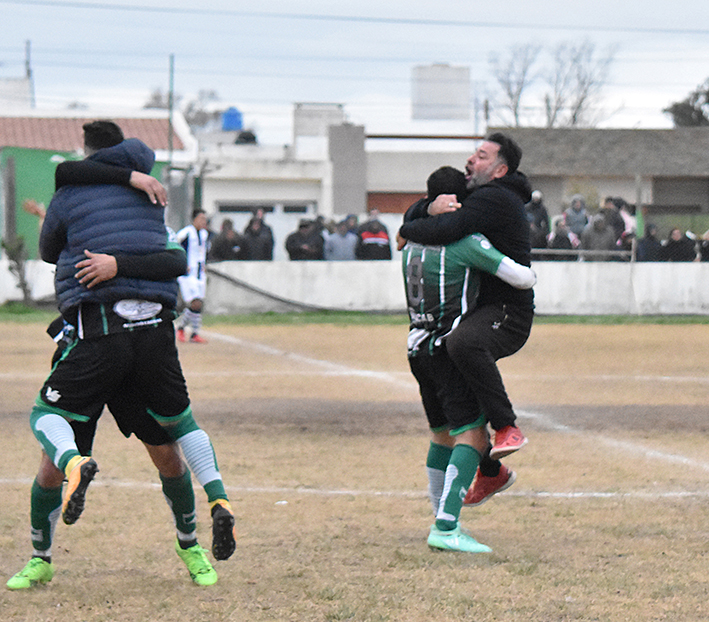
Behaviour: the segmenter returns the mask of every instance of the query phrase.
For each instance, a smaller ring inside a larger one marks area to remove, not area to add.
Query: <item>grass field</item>
[[[238,548],[231,560],[214,564],[221,579],[211,589],[194,587],[174,551],[171,518],[147,455],[136,440],[121,437],[108,414],[102,420],[94,451],[101,470],[88,494],[86,512],[75,526],[58,525],[54,546],[55,578],[49,585],[27,592],[0,591],[0,619],[4,621],[363,621],[654,621],[693,622],[709,618],[709,461],[706,357],[709,333],[705,324],[537,324],[525,349],[500,365],[530,444],[505,462],[519,473],[516,485],[479,508],[464,508],[463,522],[476,538],[494,548],[488,556],[429,551],[425,539],[432,520],[423,465],[428,441],[424,417],[405,357],[406,324],[395,321],[373,325],[357,321],[251,324],[211,321],[208,329],[209,345],[181,345],[181,356],[197,419],[211,435],[237,516]],[[28,410],[48,369],[52,346],[41,321],[0,322],[0,414],[2,421],[0,480],[0,577],[4,581],[25,564],[29,554],[29,489],[40,453],[27,423]],[[196,482],[202,545],[210,543],[207,503]]]

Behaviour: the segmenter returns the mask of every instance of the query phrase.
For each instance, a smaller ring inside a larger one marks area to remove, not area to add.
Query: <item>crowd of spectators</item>
[[[684,232],[678,227],[671,228],[666,239],[659,239],[657,226],[650,223],[645,226],[643,235],[637,239],[637,224],[634,207],[619,197],[607,197],[600,208],[594,214],[589,210],[582,195],[574,195],[563,213],[550,219],[541,191],[535,190],[532,194],[532,199],[526,206],[530,229],[530,237],[535,260],[574,261],[581,260],[586,261],[629,260],[634,257],[636,261],[661,261],[676,262],[709,261],[709,230],[700,238],[690,231]],[[547,249],[553,252],[544,253],[540,249]]]
[[[285,246],[291,260],[317,260],[340,261],[369,260],[388,260],[392,258],[391,243],[387,227],[379,220],[379,212],[374,209],[369,212],[367,220],[363,224],[358,224],[358,217],[351,215],[339,222],[331,221],[326,223],[322,217],[311,220],[301,220],[298,229],[287,237]]]
[[[579,194],[573,196],[567,208],[559,215],[550,218],[540,190],[535,190],[529,203],[525,206],[530,226],[530,237],[534,260],[563,261],[627,261],[633,258],[637,261],[650,262],[657,261],[678,262],[709,261],[709,230],[700,237],[678,227],[672,227],[664,240],[659,237],[657,226],[651,223],[645,225],[643,234],[636,239],[637,227],[634,207],[619,197],[607,197],[598,210],[589,209],[583,196]],[[361,224],[355,214],[338,221],[327,221],[321,216],[311,219],[301,219],[296,230],[286,237],[285,246],[290,260],[352,261],[357,260],[387,260],[392,258],[392,244],[387,228],[379,219],[379,212],[373,208]],[[257,210],[242,233],[237,232],[231,219],[223,219],[219,234],[211,234],[209,260],[214,261],[236,260],[265,261],[273,260],[274,238],[272,229],[265,223],[263,210]]]
[[[388,229],[379,219],[379,212],[375,208],[369,212],[366,220],[360,224],[357,215],[350,215],[339,221],[327,221],[321,216],[311,219],[301,219],[296,230],[286,237],[285,246],[289,259],[294,261],[311,260],[343,261],[366,260],[387,260],[392,258],[392,247]],[[226,218],[222,221],[219,234],[210,234],[210,249],[208,257],[210,261],[224,261],[235,260],[260,261],[273,259],[274,238],[272,229],[265,223],[263,210],[257,210],[242,233],[235,231],[233,220]]]
[[[274,236],[272,230],[264,221],[264,211],[259,209],[253,215],[242,234],[235,231],[233,221],[228,218],[223,220],[219,234],[210,234],[208,260],[213,261],[240,260],[257,261],[267,261],[273,259]]]

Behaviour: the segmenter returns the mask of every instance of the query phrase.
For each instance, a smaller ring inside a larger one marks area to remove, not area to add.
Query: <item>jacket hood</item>
[[[149,175],[155,162],[155,154],[147,145],[140,140],[135,138],[130,138],[112,147],[102,149],[91,156],[88,159],[97,161],[138,171]]]
[[[525,205],[531,201],[532,186],[525,174],[518,171],[515,172],[490,181],[490,185],[498,185],[518,195]]]

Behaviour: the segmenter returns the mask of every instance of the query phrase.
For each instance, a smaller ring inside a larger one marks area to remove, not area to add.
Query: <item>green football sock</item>
[[[478,451],[468,444],[457,444],[453,450],[446,472],[444,489],[435,523],[438,529],[444,531],[455,529],[459,518],[465,496],[472,482],[481,457]]]
[[[51,556],[51,547],[55,528],[61,511],[62,501],[62,487],[52,488],[42,488],[35,479],[31,491],[31,537],[35,555],[49,560]]]
[[[196,544],[196,518],[195,499],[190,472],[186,471],[181,477],[167,478],[160,475],[163,493],[172,512],[180,543],[189,546]]]
[[[453,450],[449,447],[431,442],[429,448],[426,464],[426,468],[428,479],[428,492],[434,515],[437,513],[444,487],[445,477],[445,473]]]
[[[165,430],[171,438],[178,443],[189,469],[205,491],[210,503],[219,499],[228,499],[219,469],[215,452],[208,434],[198,426],[194,419],[190,407],[179,416],[170,418],[161,417],[151,411],[151,414]]]

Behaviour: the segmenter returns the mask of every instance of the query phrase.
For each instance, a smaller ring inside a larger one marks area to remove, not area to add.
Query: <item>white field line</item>
[[[321,368],[321,374],[369,378],[401,387],[416,389],[416,384],[412,380],[404,381],[401,373],[378,372],[360,369],[279,349],[268,345],[216,333],[210,332],[204,334],[214,340],[232,344],[269,355],[286,358],[297,363]],[[709,472],[709,463],[692,459],[684,456],[651,449],[638,444],[619,440],[578,429],[562,424],[543,414],[519,411],[520,418],[532,419],[539,426],[553,431],[592,438],[622,453],[632,453],[649,459],[698,468]],[[709,491],[596,492],[592,491],[560,492],[530,491],[506,491],[500,494],[514,497],[562,499],[639,499],[644,500],[698,498],[709,498]],[[229,492],[248,494],[287,494],[329,496],[363,496],[405,498],[426,498],[426,491],[397,491],[351,490],[273,487],[226,486]],[[139,488],[160,488],[158,483],[111,480],[103,483],[97,479],[92,486],[109,486]],[[706,382],[705,378],[690,378],[634,376],[626,377],[650,381],[665,380],[669,381]],[[30,485],[34,479],[23,478],[11,479],[0,479],[0,485]],[[0,379],[34,378],[34,374],[0,374]],[[217,372],[212,375],[230,375],[230,372]],[[189,375],[211,375],[209,372]],[[292,373],[308,373],[301,370]],[[608,379],[618,379],[616,375]]]
[[[399,378],[401,374],[359,369],[330,361],[315,358],[283,350],[264,344],[217,333],[209,332],[202,332],[212,340],[224,342],[269,355],[287,359],[299,365],[308,365],[320,368],[327,374],[366,378],[376,380],[407,389],[415,388],[415,384],[409,380],[405,381]]]
[[[621,454],[632,453],[649,459],[698,468],[709,472],[709,462],[695,460],[684,456],[651,449],[638,444],[620,440],[563,425],[547,415],[519,411],[517,416],[534,420],[540,426],[554,431],[593,438]],[[416,383],[411,379],[407,382],[391,373],[360,370],[349,366],[285,351],[271,346],[217,333],[210,333],[210,338],[274,356],[285,357],[299,363],[321,367],[329,373],[335,373],[339,375],[363,376],[401,386],[416,388]],[[644,381],[654,381],[658,379],[691,382],[709,382],[709,377],[671,377],[633,376],[627,377]],[[616,376],[593,376],[594,379],[616,379]]]
[[[584,491],[562,492],[532,491],[512,491],[508,490],[498,494],[502,496],[536,499],[569,500],[604,499],[630,499],[652,501],[664,499],[676,500],[689,499],[709,499],[709,491],[656,491],[606,492]],[[226,486],[226,490],[231,494],[236,494],[292,496],[296,495],[326,497],[370,497],[412,499],[421,499],[428,498],[427,490],[409,490],[389,491],[346,489],[318,489],[303,487],[251,486]],[[141,482],[112,479],[105,481],[97,479],[91,483],[91,488],[120,488],[160,490],[162,486],[157,482]],[[34,478],[0,478],[0,486],[30,486]]]
[[[610,448],[620,456],[632,454],[651,460],[656,460],[700,469],[709,472],[709,462],[697,460],[680,455],[661,451],[645,447],[639,444],[618,439],[573,428],[555,421],[551,417],[541,414],[522,411],[517,411],[517,417],[531,419],[539,426],[555,432],[564,433],[581,436],[585,438],[592,438],[596,441]]]
[[[215,340],[234,340],[233,344],[255,349],[250,346],[259,345],[262,352],[279,356],[284,356],[290,360],[314,365],[324,363],[334,367],[330,369],[313,370],[301,369],[288,371],[284,370],[270,370],[258,371],[244,370],[222,371],[189,371],[191,377],[217,377],[301,375],[306,376],[355,376],[378,379],[389,382],[396,378],[409,378],[410,372],[377,372],[365,370],[359,370],[334,363],[286,352],[281,352],[273,348],[226,336],[217,336],[213,333],[203,332],[204,336],[208,335]],[[629,382],[648,383],[660,383],[709,384],[709,377],[687,376],[610,375],[575,375],[574,380],[589,382],[614,382],[625,384]],[[0,372],[0,381],[30,380],[45,379],[49,371],[39,372]],[[523,379],[535,379],[541,381],[569,380],[569,378],[559,375],[505,374],[506,378]],[[416,389],[415,381],[400,384]],[[276,350],[271,352],[265,350]]]

